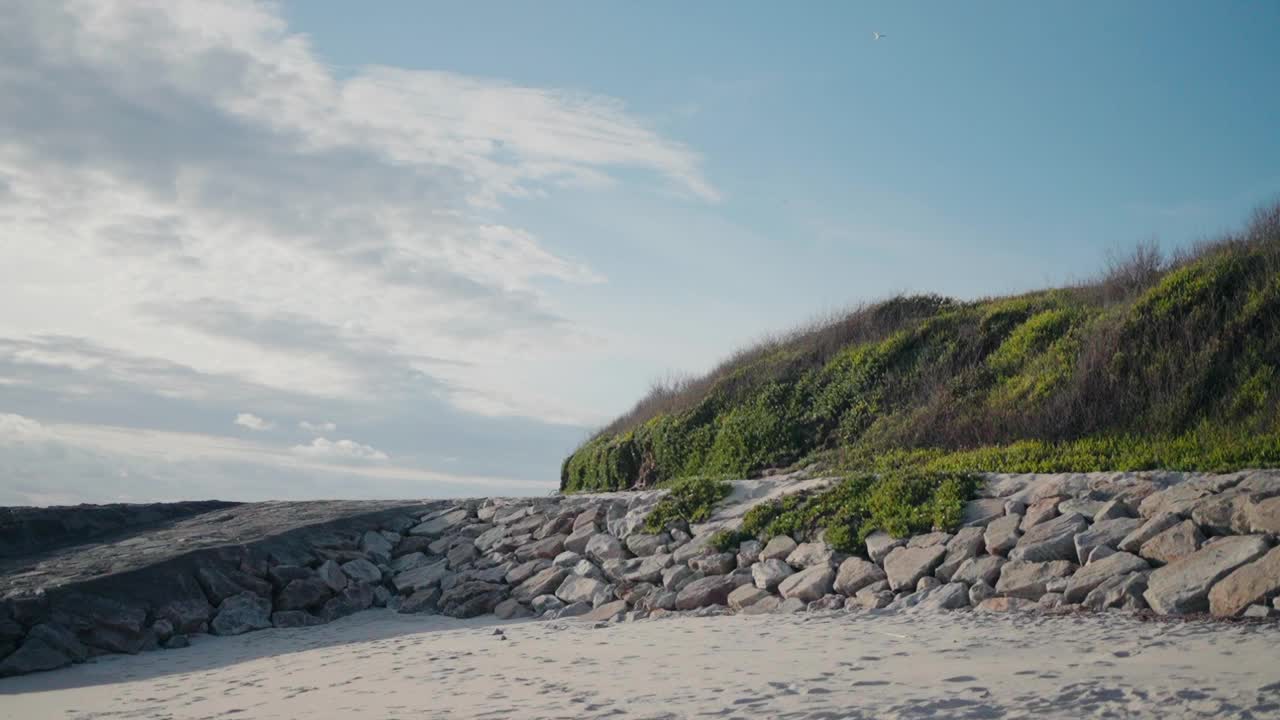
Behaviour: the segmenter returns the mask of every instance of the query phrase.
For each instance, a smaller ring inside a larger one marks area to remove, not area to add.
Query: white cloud
[[[256,431],[266,431],[275,428],[275,423],[259,417],[251,413],[239,413],[233,421],[234,424]]]
[[[316,434],[331,433],[337,430],[336,424],[332,422],[325,422],[313,423],[305,420],[298,423],[298,427],[305,432]]]
[[[578,350],[592,333],[564,315],[553,297],[556,285],[603,282],[599,272],[562,252],[500,210],[506,199],[619,183],[620,171],[640,170],[698,202],[714,202],[720,196],[703,175],[697,153],[652,131],[615,99],[442,72],[370,67],[339,74],[319,60],[306,37],[290,30],[274,5],[238,0],[18,0],[0,18],[0,235],[0,306],[28,309],[0,316],[0,339],[30,341],[38,336],[58,336],[143,358],[151,363],[282,392],[365,401],[385,378],[421,375],[432,378],[459,409],[576,423],[596,416],[512,376],[511,365],[553,364]],[[24,347],[28,355],[10,360],[120,377],[121,367],[71,350]],[[170,396],[202,391],[200,382],[166,389]],[[145,387],[145,367],[134,378]]]
[[[313,439],[309,445],[297,445],[293,447],[293,451],[306,456],[336,460],[383,461],[390,459],[386,454],[370,446],[347,439],[341,439],[334,442],[322,437]]]

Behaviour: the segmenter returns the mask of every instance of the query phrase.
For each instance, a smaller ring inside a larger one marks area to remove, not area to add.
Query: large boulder
[[[309,577],[302,579],[295,579],[283,588],[277,597],[275,606],[278,611],[290,611],[303,610],[320,605],[334,593],[325,581],[318,577]]]
[[[1000,577],[995,586],[996,592],[1005,596],[1022,598],[1034,601],[1047,592],[1047,584],[1056,579],[1070,576],[1076,569],[1075,564],[1065,560],[1057,560],[1042,562],[1032,562],[1012,560],[1002,566]]]
[[[1099,521],[1076,535],[1074,539],[1077,562],[1082,565],[1086,564],[1093,549],[1104,546],[1114,548],[1129,534],[1143,524],[1143,520],[1123,517]]]
[[[341,568],[343,572],[349,579],[358,583],[364,583],[375,584],[381,582],[382,576],[382,571],[375,565],[366,559],[361,558],[342,563]]]
[[[773,559],[784,560],[798,547],[796,542],[788,536],[784,535],[779,535],[770,539],[759,554],[760,561]]]
[[[409,594],[435,586],[450,572],[446,560],[441,559],[430,565],[421,566],[394,576],[392,582],[399,593],[403,594]]]
[[[773,590],[786,578],[795,573],[794,569],[782,559],[772,558],[762,560],[754,564],[751,569],[754,584],[760,589]]]
[[[851,557],[841,562],[832,587],[835,591],[846,596],[853,596],[861,589],[873,583],[887,579],[884,571],[875,564],[857,557]],[[753,578],[756,571],[753,567]]]
[[[1138,553],[1142,545],[1165,530],[1183,521],[1182,516],[1171,512],[1162,512],[1148,519],[1119,542],[1116,546],[1118,550],[1133,553]]]
[[[1072,561],[1076,559],[1076,552],[1074,542],[1075,535],[1085,530],[1089,524],[1079,513],[1070,513],[1045,521],[1030,528],[1022,535],[1017,544],[1009,553],[1009,559],[1027,562],[1044,562],[1056,560]]]
[[[588,543],[599,531],[594,524],[585,524],[576,527],[565,539],[563,543],[564,550],[569,550],[580,554],[584,554]]]
[[[1014,514],[1002,516],[990,522],[986,527],[984,535],[985,550],[990,554],[1003,556],[1016,546],[1021,534],[1019,529],[1023,516]]]
[[[881,564],[891,551],[899,547],[905,546],[906,540],[894,537],[883,531],[877,530],[868,535],[865,542],[868,556],[873,563]]]
[[[956,571],[950,578],[952,582],[960,582],[971,585],[981,582],[990,585],[996,585],[1001,575],[1001,569],[1007,562],[1003,557],[991,555],[968,559]]]
[[[1215,616],[1224,617],[1242,614],[1250,605],[1257,603],[1265,603],[1280,594],[1280,548],[1274,548],[1259,559],[1239,567],[1214,585],[1208,595],[1210,611]]]
[[[207,597],[215,605],[230,597],[242,594],[247,591],[265,598],[271,597],[272,588],[269,582],[236,570],[228,571],[210,566],[198,568],[197,578]]]
[[[709,576],[691,582],[678,592],[676,600],[676,609],[683,610],[690,610],[713,605],[723,605],[727,604],[728,595],[737,587],[736,581],[729,576]]]
[[[643,533],[636,533],[626,539],[625,544],[629,551],[637,557],[647,557],[664,551],[671,538],[667,533],[661,533],[656,535]]]
[[[587,543],[583,554],[597,563],[602,563],[608,560],[615,559],[619,560],[628,558],[628,552],[620,539],[610,534],[600,533],[592,537]]]
[[[530,577],[514,589],[512,597],[521,602],[528,602],[537,596],[554,593],[569,575],[567,570],[557,567],[548,567]]]
[[[0,663],[0,677],[4,677],[60,668],[76,662],[83,662],[89,655],[89,651],[68,629],[55,624],[42,623],[33,626],[27,634],[21,646]]]
[[[381,533],[373,531],[367,531],[361,536],[360,548],[366,555],[378,562],[389,562],[394,545],[386,536]]]
[[[1208,595],[1214,584],[1237,568],[1255,560],[1268,551],[1269,545],[1264,535],[1226,537],[1202,548],[1196,552],[1155,570],[1150,576],[1144,597],[1152,609],[1160,614],[1179,614],[1209,611]]]
[[[952,582],[921,592],[913,594],[919,598],[913,603],[916,608],[922,610],[952,610],[964,608],[969,606],[969,589],[967,585],[961,582]]]
[[[620,574],[620,580],[629,583],[648,583],[657,584],[662,582],[662,571],[671,563],[671,555],[665,554],[653,555],[624,561]]]
[[[806,568],[816,566],[831,566],[834,555],[833,550],[824,543],[800,543],[786,558],[786,562],[793,567]]]
[[[76,595],[64,599],[53,608],[52,617],[58,623],[77,633],[80,640],[88,646],[119,653],[136,653],[143,649],[148,640],[144,630],[148,610],[142,605],[91,595]]]
[[[468,581],[459,584],[443,592],[438,601],[440,612],[445,615],[457,618],[469,618],[491,613],[500,602],[506,598],[505,586],[479,581]]]
[[[981,498],[969,502],[964,506],[960,524],[966,526],[984,526],[1005,514],[1005,500],[1001,498]]]
[[[943,561],[935,570],[935,575],[944,581],[949,580],[954,572],[966,561],[977,556],[985,548],[985,529],[981,527],[966,527],[958,530],[952,538],[946,544],[947,553]]]
[[[1083,601],[1090,592],[1109,579],[1126,576],[1132,573],[1148,570],[1150,566],[1144,559],[1130,553],[1118,552],[1082,567],[1069,578],[1064,594],[1064,600],[1068,603],[1078,603]]]
[[[1187,519],[1164,530],[1141,545],[1139,552],[1141,556],[1158,565],[1168,564],[1197,551],[1204,542],[1204,538],[1195,522]]]
[[[580,602],[591,602],[592,598],[606,587],[606,583],[596,579],[574,574],[569,574],[564,578],[559,586],[554,592],[555,596],[568,605]]]
[[[441,536],[465,523],[470,516],[466,508],[457,508],[428,519],[408,530],[411,535],[435,537]]]
[[[932,546],[920,548],[897,547],[884,559],[884,569],[891,589],[895,591],[913,591],[921,578],[932,573],[935,568],[941,563],[947,552],[944,546]]]
[[[727,602],[730,607],[735,610],[741,610],[756,603],[761,600],[768,597],[773,597],[770,593],[766,591],[749,584],[750,585],[742,585],[734,589],[727,597]]]
[[[1139,610],[1148,608],[1143,594],[1146,590],[1150,573],[1146,571],[1139,571],[1124,575],[1111,577],[1100,584],[1089,593],[1082,602],[1083,606],[1098,611],[1110,608],[1120,608],[1130,610]]]
[[[374,592],[369,584],[352,582],[344,590],[328,600],[320,610],[319,615],[328,622],[371,607],[374,600]]]
[[[214,611],[213,607],[202,597],[171,600],[156,610],[156,618],[168,621],[173,628],[175,633],[184,634],[203,632],[207,629],[207,624]]]
[[[1248,525],[1250,532],[1280,535],[1280,497],[1271,497],[1264,499],[1250,502],[1245,505],[1242,512],[1245,521]]]
[[[548,559],[554,558],[564,550],[564,542],[567,536],[556,534],[523,546],[517,549],[515,553],[517,560],[524,561],[537,558]]]
[[[210,626],[213,633],[219,635],[236,635],[255,630],[268,628],[272,625],[270,617],[272,609],[271,601],[252,592],[244,592],[225,599],[221,602]]]
[[[1053,496],[1033,501],[1026,510],[1020,528],[1024,533],[1032,527],[1059,516],[1058,506],[1062,498]]]
[[[778,590],[784,599],[796,598],[808,602],[816,600],[831,592],[836,573],[829,565],[823,564],[806,568],[789,576],[778,585]]]
[[[544,559],[539,558],[522,563],[510,569],[504,577],[505,582],[514,586],[519,585],[553,564]]]

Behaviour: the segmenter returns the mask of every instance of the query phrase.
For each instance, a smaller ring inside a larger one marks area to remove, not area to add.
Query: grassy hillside
[[[1015,296],[964,302],[937,296],[897,297],[741,351],[704,377],[658,386],[627,414],[599,432],[563,462],[561,490],[615,490],[701,475],[743,475],[818,459],[849,470],[1024,471],[1169,468],[1204,469],[1280,465],[1280,205],[1257,213],[1246,230],[1166,260],[1150,246],[1112,264],[1098,281]]]

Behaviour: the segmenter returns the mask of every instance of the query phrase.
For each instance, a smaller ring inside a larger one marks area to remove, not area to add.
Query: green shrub
[[[670,523],[679,519],[689,523],[699,523],[709,519],[714,505],[730,493],[732,485],[726,481],[704,476],[697,476],[679,480],[671,484],[669,493],[662,498],[646,518],[645,529],[651,533],[660,532]]]

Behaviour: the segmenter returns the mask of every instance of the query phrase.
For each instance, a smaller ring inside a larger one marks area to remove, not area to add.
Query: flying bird
[[[873,32],[874,39],[877,40],[887,37],[886,35],[879,32]]]

